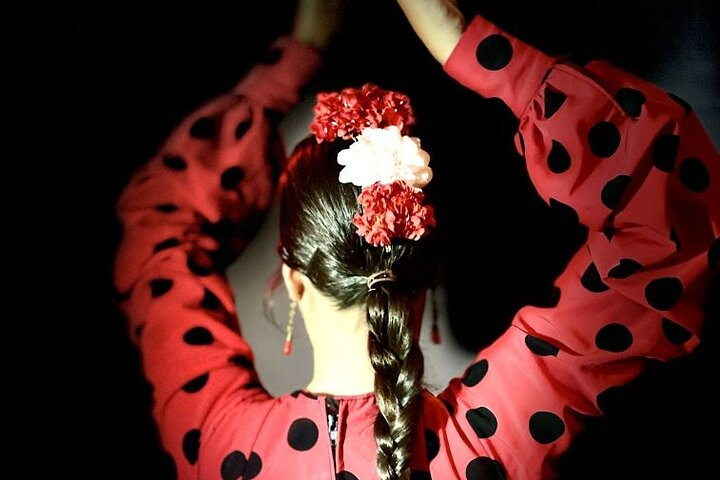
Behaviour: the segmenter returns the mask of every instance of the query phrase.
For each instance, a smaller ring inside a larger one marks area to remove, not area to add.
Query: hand
[[[322,51],[328,48],[330,41],[338,29],[341,18],[350,0],[298,0],[298,4],[296,14],[293,35],[300,42],[308,46],[316,49]]]
[[[458,8],[455,0],[396,0],[413,28],[430,52],[441,64],[445,63],[460,39],[465,27],[465,17]]]

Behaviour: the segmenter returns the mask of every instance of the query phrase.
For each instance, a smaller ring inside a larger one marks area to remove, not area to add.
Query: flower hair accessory
[[[405,94],[384,90],[373,84],[367,83],[359,89],[347,88],[339,92],[319,93],[317,97],[317,102],[314,108],[315,118],[311,125],[311,130],[318,142],[335,140],[336,138],[351,139],[367,127],[378,128],[383,128],[390,125],[397,126],[403,133],[407,133],[407,128],[415,122],[409,99]]]
[[[430,157],[421,147],[419,138],[407,136],[408,127],[415,122],[408,96],[397,92],[386,91],[373,84],[366,84],[359,89],[347,88],[338,93],[318,93],[314,120],[310,128],[319,143],[339,138],[355,140],[350,147],[341,151],[336,159],[343,168],[338,176],[341,183],[351,183],[362,188],[358,201],[362,212],[354,215],[353,222],[357,229],[357,233],[374,246],[388,246],[396,239],[418,240],[427,233],[429,227],[435,226],[434,208],[423,204],[424,194],[422,190],[432,178],[432,169],[428,166]]]

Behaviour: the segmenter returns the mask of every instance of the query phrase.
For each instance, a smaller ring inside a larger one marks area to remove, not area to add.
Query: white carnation
[[[389,184],[397,180],[402,180],[413,187],[422,188],[432,179],[432,169],[428,166],[430,157],[428,153],[420,148],[420,139],[401,134],[399,129],[396,125],[383,128],[365,128],[350,147],[340,152],[337,159],[339,164],[344,166],[339,175],[340,182],[353,184],[364,188],[376,182],[383,184]]]

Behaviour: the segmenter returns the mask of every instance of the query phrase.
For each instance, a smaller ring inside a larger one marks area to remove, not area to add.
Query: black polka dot
[[[656,139],[652,146],[651,155],[652,163],[657,169],[667,173],[671,172],[673,170],[679,147],[680,139],[678,135],[672,134],[665,134]]]
[[[686,116],[690,114],[692,110],[692,106],[685,100],[677,95],[673,93],[668,93],[669,97],[679,105],[683,108],[684,111]]]
[[[581,283],[584,288],[591,292],[596,293],[600,293],[608,290],[609,288],[602,280],[595,264],[591,263],[588,267],[583,274],[581,278]]]
[[[631,117],[638,117],[641,113],[642,106],[646,101],[645,95],[640,91],[632,88],[624,87],[619,90],[616,94],[616,100],[622,109]]]
[[[179,171],[185,170],[187,168],[187,164],[185,160],[181,157],[176,155],[168,155],[163,158],[163,164],[168,168],[172,170]]]
[[[176,205],[169,203],[165,203],[167,204],[160,204],[155,206],[154,209],[162,213],[170,213],[174,212],[178,210],[178,208]]]
[[[180,245],[180,241],[178,239],[174,238],[169,238],[165,240],[164,240],[156,245],[155,246],[153,250],[155,254],[156,253],[163,250],[176,247],[176,246]]]
[[[195,464],[198,459],[200,443],[200,439],[201,433],[199,429],[192,429],[185,434],[182,441],[182,449],[185,457],[190,464]]]
[[[306,451],[313,447],[317,442],[319,433],[317,425],[311,420],[307,418],[301,418],[294,421],[288,430],[287,439],[288,444],[294,449],[300,451]]]
[[[551,412],[540,411],[533,414],[529,421],[529,430],[531,435],[538,443],[545,444],[553,442],[561,437],[565,431],[565,425],[562,419],[557,415]]]
[[[212,118],[206,117],[201,117],[193,123],[190,129],[189,133],[193,138],[202,139],[207,139],[212,138],[215,133],[215,122]]]
[[[213,273],[213,267],[210,265],[203,265],[197,262],[197,261],[193,255],[189,255],[187,258],[186,264],[189,270],[196,275],[201,276],[207,276]]]
[[[430,429],[425,429],[425,438],[427,458],[428,462],[430,462],[436,457],[439,452],[440,447],[440,443],[438,435]]]
[[[625,351],[632,345],[633,339],[632,334],[628,328],[621,324],[617,323],[612,323],[602,327],[597,333],[595,337],[595,343],[598,349],[616,353]]]
[[[252,124],[252,123],[251,119],[246,119],[238,124],[236,128],[234,133],[235,137],[237,140],[241,139],[250,128]]]
[[[618,264],[611,268],[608,274],[608,277],[618,279],[625,279],[636,272],[639,269],[643,266],[638,262],[632,259],[622,258]]]
[[[681,245],[680,240],[674,227],[671,227],[670,234],[670,240],[675,244],[675,248],[677,252],[681,249]]]
[[[221,184],[222,188],[226,190],[230,190],[236,188],[239,183],[244,179],[245,175],[244,169],[238,166],[234,166],[227,169],[222,173],[221,178]]]
[[[563,173],[569,169],[571,165],[571,158],[566,148],[559,142],[555,140],[552,140],[552,146],[547,158],[547,164],[550,171],[556,174]]]
[[[557,213],[560,216],[567,219],[570,223],[579,223],[579,216],[575,210],[570,206],[553,198],[549,198],[549,205],[553,211]]]
[[[615,410],[619,406],[623,396],[623,387],[620,385],[615,385],[607,388],[601,392],[596,396],[596,403],[599,409],[604,413],[609,413]]]
[[[488,370],[489,365],[487,359],[482,359],[469,367],[462,381],[463,384],[470,387],[477,385],[484,377]]]
[[[666,311],[672,309],[682,296],[683,292],[683,286],[681,281],[675,277],[664,277],[653,280],[646,285],[645,290],[645,296],[646,300],[650,306],[657,310]]]
[[[662,318],[662,331],[666,338],[672,343],[678,345],[684,344],[686,342],[692,337],[692,332],[681,325],[667,318]]]
[[[714,271],[718,266],[720,263],[720,237],[715,239],[708,250],[708,255],[707,253],[709,268]]]
[[[233,451],[225,457],[221,465],[221,476],[222,480],[238,480],[244,473],[247,462],[245,455],[239,451]]]
[[[243,355],[236,355],[227,360],[231,363],[237,366],[245,368],[250,369],[254,368],[252,361]]]
[[[620,133],[617,127],[612,122],[602,121],[592,127],[588,134],[588,140],[591,151],[597,156],[603,158],[607,158],[613,155],[619,147],[621,139]]]
[[[624,175],[619,175],[606,183],[601,192],[601,201],[608,208],[613,209],[617,206],[624,192],[631,181],[631,177]]]
[[[544,117],[547,119],[551,117],[556,113],[565,101],[567,97],[564,93],[558,92],[546,87],[544,93]]]
[[[169,279],[162,278],[158,278],[150,281],[151,294],[152,298],[156,298],[165,294],[171,289],[173,285],[173,281]]]
[[[186,383],[182,388],[185,392],[190,393],[195,393],[199,391],[206,385],[209,378],[209,372],[199,376]]]
[[[205,287],[203,298],[201,301],[201,307],[210,310],[217,310],[220,306],[220,301],[216,295],[211,291]]]
[[[259,455],[252,451],[247,461],[247,462],[244,474],[244,480],[249,480],[256,477],[260,473],[262,469],[262,461]]]
[[[278,48],[274,48],[267,52],[261,59],[261,63],[267,65],[271,65],[277,63],[280,59],[282,55],[282,51]]]
[[[476,50],[476,57],[479,64],[483,67],[489,70],[499,70],[509,64],[513,54],[513,50],[510,41],[505,37],[499,34],[492,34],[483,39],[479,44]]]
[[[680,180],[687,189],[693,192],[699,193],[705,191],[709,186],[709,173],[707,168],[701,160],[693,157],[685,158],[680,165],[679,174]]]
[[[507,478],[503,466],[497,461],[488,457],[478,457],[468,463],[465,471],[467,480],[504,480]]]
[[[425,471],[412,471],[410,475],[410,480],[432,480],[432,478],[429,472]]]
[[[493,413],[486,407],[480,407],[466,411],[466,419],[479,438],[487,438],[493,435],[497,429],[497,419]]]
[[[215,340],[212,334],[206,327],[193,327],[184,334],[183,339],[187,344],[196,346],[207,345],[211,344]]]
[[[557,356],[559,349],[555,346],[542,339],[529,335],[525,335],[525,343],[529,350],[535,354],[541,356]]]
[[[340,471],[336,476],[336,480],[359,480],[357,476],[356,476],[350,472],[346,471]]]

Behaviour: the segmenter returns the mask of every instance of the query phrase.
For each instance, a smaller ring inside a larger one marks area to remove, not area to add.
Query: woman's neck
[[[368,346],[368,329],[364,309],[356,309],[324,311],[320,309],[313,312],[316,318],[309,318],[305,320],[312,345],[314,366],[312,379],[307,387],[308,391],[319,394],[340,395],[356,395],[372,392],[374,388],[374,370],[369,359]]]

